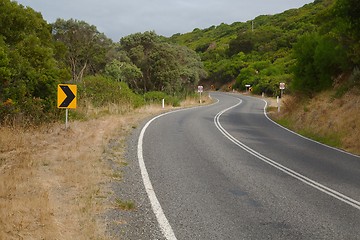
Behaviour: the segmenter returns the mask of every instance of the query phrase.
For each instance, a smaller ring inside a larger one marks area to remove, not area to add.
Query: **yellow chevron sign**
[[[57,98],[57,107],[60,108],[67,108],[74,109],[76,108],[77,98],[76,100],[77,89],[77,85],[64,84],[60,84],[58,85]]]

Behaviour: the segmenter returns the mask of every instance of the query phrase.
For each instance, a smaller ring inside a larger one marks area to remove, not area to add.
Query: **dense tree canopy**
[[[62,72],[53,56],[54,54],[54,48],[51,33],[51,28],[43,19],[41,14],[37,13],[30,8],[25,8],[15,2],[8,0],[0,0],[0,95],[0,122],[14,115],[23,115],[25,117],[36,121],[47,116],[56,99],[56,85],[62,77]],[[51,111],[54,115],[56,111]]]
[[[72,19],[68,20],[58,19],[52,26],[52,33],[55,40],[65,45],[66,49],[65,56],[65,60],[62,55],[59,61],[65,61],[65,64],[69,66],[71,70],[72,82],[80,82],[85,74],[96,74],[102,71],[111,57],[108,55],[113,46],[113,42],[102,33],[98,32],[96,27],[85,22]]]
[[[335,6],[331,9],[330,14],[337,16],[334,20],[336,21],[335,28],[339,32],[339,37],[344,45],[348,47],[348,57],[352,60],[353,64],[359,66],[360,64],[360,5],[360,1],[354,0],[337,0],[334,5]]]
[[[147,32],[143,33],[136,33],[123,38],[120,41],[120,50],[126,53],[132,64],[138,67],[142,73],[142,77],[134,77],[131,79],[127,78],[128,83],[139,92],[156,91],[162,91],[171,94],[192,90],[201,78],[205,77],[206,75],[200,59],[196,53],[188,48],[173,44],[168,43],[165,39],[157,35],[153,32]],[[129,66],[129,63],[124,62],[122,67]],[[131,72],[135,73],[136,71],[133,67]]]

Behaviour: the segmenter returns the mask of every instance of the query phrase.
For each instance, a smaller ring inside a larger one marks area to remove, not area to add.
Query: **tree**
[[[308,34],[301,37],[294,47],[294,56],[297,62],[294,68],[295,78],[293,82],[293,86],[295,90],[308,93],[317,92],[327,88],[331,86],[333,82],[332,77],[333,77],[342,72],[342,70],[346,68],[346,52],[334,39],[314,33],[315,34]]]
[[[85,74],[91,74],[93,75],[103,70],[106,64],[110,61],[107,57],[107,53],[112,49],[113,45],[112,41],[106,37],[103,33],[98,32],[97,28],[94,26],[82,21],[72,19],[68,20],[58,19],[52,26],[52,33],[55,40],[64,44],[67,50],[66,55],[66,60],[71,70],[72,82],[80,82]]]
[[[149,91],[163,91],[169,94],[173,94],[193,88],[200,78],[204,77],[205,75],[201,61],[198,55],[190,49],[166,42],[164,39],[152,32],[147,32],[143,33],[136,33],[123,38],[120,41],[120,50],[126,52],[132,64],[133,64],[142,71],[142,78],[131,78],[134,80],[128,84],[139,92],[145,93]],[[137,74],[136,71],[130,71],[130,73]],[[134,68],[128,68],[128,70],[134,70]]]
[[[353,33],[360,37],[360,2],[356,0],[337,0],[335,6],[335,11],[337,14],[337,16],[341,18],[349,24],[349,29],[353,31]]]
[[[344,46],[348,46],[348,55],[352,61],[355,66],[360,66],[360,53],[359,55],[360,49],[360,1],[356,0],[337,0],[335,4],[333,9],[331,9],[335,16],[337,22],[336,27],[339,33],[339,36],[342,41]]]
[[[242,33],[238,33],[240,34],[234,39],[230,41],[229,46],[229,55],[231,56],[240,52],[242,52],[246,54],[251,52],[254,48],[254,43],[253,34],[250,32],[246,32]]]
[[[130,62],[121,62],[117,60],[113,60],[112,62],[105,66],[105,73],[109,76],[116,81],[124,82],[128,83],[131,88],[137,91],[140,91],[138,84],[138,82],[142,79],[143,75],[140,69],[136,66]]]
[[[51,118],[51,114],[56,115],[55,105],[56,95],[56,86],[62,76],[62,70],[58,63],[54,58],[54,47],[51,35],[50,27],[43,19],[41,15],[30,8],[24,8],[23,6],[8,0],[0,0],[0,63],[0,122],[9,117],[13,117],[21,115],[23,119],[29,119],[33,121],[41,121],[47,118]]]

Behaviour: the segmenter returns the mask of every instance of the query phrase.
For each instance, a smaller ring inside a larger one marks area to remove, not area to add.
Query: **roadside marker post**
[[[200,105],[202,103],[202,99],[201,98],[203,90],[203,86],[198,86],[198,92],[200,96]]]
[[[280,100],[283,96],[283,94],[285,87],[285,82],[284,84],[283,82],[279,84],[280,94]],[[278,112],[280,112],[280,103],[281,105],[279,98],[279,96],[277,96],[277,102],[278,108]]]
[[[76,109],[77,99],[76,97],[77,93],[77,85],[65,84],[59,84],[57,90],[57,107],[62,109],[63,108],[67,109],[66,110],[65,123],[65,129],[69,128],[68,127],[68,109]]]

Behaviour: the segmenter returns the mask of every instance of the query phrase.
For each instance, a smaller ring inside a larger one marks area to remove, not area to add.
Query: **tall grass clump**
[[[159,91],[152,91],[144,94],[144,98],[147,103],[158,103],[160,104],[164,98],[165,104],[170,105],[174,106],[172,107],[176,107],[180,106],[180,102],[181,102],[180,98],[175,96],[171,96],[163,92]]]

